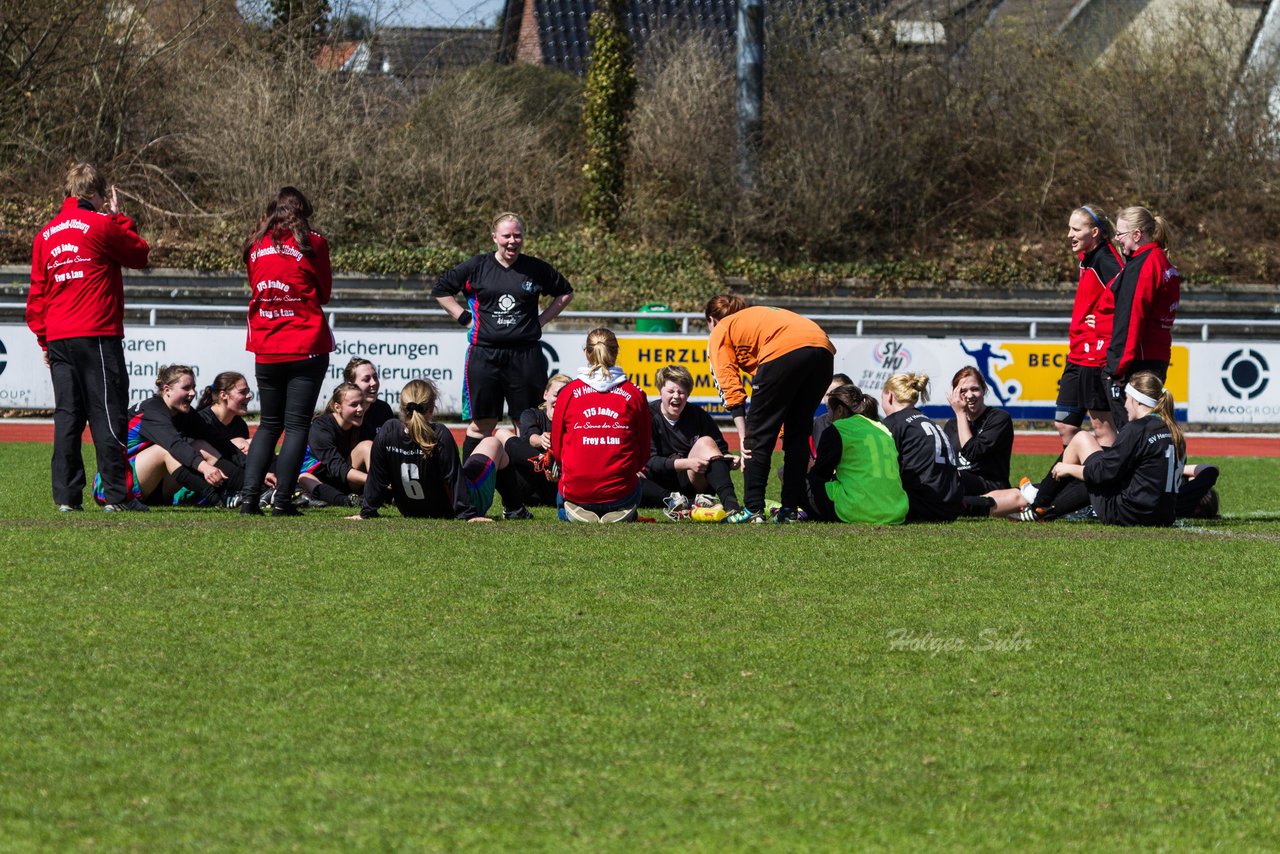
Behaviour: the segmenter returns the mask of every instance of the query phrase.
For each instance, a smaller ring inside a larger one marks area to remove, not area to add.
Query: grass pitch
[[[386,519],[360,524],[323,509],[300,519],[250,519],[215,509],[57,516],[48,500],[48,446],[0,445],[0,732],[0,850],[639,850],[1272,848],[1280,839],[1277,811],[1280,513],[1278,460],[1219,459],[1225,520],[1159,532],[980,520],[918,527],[643,525],[590,528],[539,520],[487,525]],[[1042,474],[1047,458],[1016,458],[1015,473]]]

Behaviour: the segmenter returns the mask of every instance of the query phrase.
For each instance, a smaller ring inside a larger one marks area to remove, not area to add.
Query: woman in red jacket
[[[579,377],[562,389],[555,403],[552,424],[551,453],[561,466],[559,485],[562,521],[634,521],[641,496],[640,476],[649,458],[652,419],[645,393],[630,382],[616,363],[619,347],[615,334],[604,327],[589,332],[584,350],[588,364],[579,371]]]
[[[1166,377],[1171,355],[1171,334],[1180,298],[1180,276],[1165,254],[1171,231],[1166,220],[1144,207],[1132,206],[1119,211],[1116,220],[1117,232],[1115,239],[1126,258],[1125,265],[1113,288],[1115,307],[1111,340],[1107,353],[1105,369],[1112,381],[1111,408],[1118,428],[1128,422],[1123,390],[1128,378],[1141,371],[1149,371],[1163,381]]]
[[[1115,304],[1112,289],[1124,263],[1120,254],[1110,241],[1115,228],[1099,206],[1086,204],[1074,210],[1069,219],[1068,236],[1072,252],[1079,258],[1079,276],[1069,328],[1069,348],[1066,367],[1059,381],[1054,425],[1062,437],[1064,448],[1082,427],[1085,414],[1089,416],[1095,436],[1104,447],[1114,443],[1115,431],[1110,406],[1110,390],[1102,371],[1111,337]]]
[[[329,302],[332,284],[328,246],[324,238],[310,229],[311,204],[296,187],[283,187],[270,202],[256,232],[245,242],[243,249],[251,290],[248,319],[247,349],[255,354],[255,370],[261,407],[261,423],[247,461],[241,513],[260,514],[259,499],[265,475],[282,428],[286,434],[276,469],[277,481],[272,516],[299,515],[291,499],[307,444],[309,427],[335,342],[321,307]]]

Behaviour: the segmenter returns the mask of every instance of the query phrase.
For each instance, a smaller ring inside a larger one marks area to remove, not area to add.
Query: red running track
[[[1280,457],[1280,435],[1238,434],[1193,434],[1188,437],[1188,456],[1193,457]],[[0,421],[0,442],[25,442],[52,443],[52,423],[47,420],[16,420]],[[1061,449],[1061,441],[1057,433],[1019,433],[1015,435],[1014,452],[1025,454],[1057,454]],[[726,439],[732,450],[738,450],[737,432],[726,431]],[[452,430],[460,446],[464,432],[463,428],[454,426]],[[87,429],[82,437],[87,444],[92,441]]]

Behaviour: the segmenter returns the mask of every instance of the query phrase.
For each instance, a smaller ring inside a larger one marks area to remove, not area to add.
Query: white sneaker
[[[672,521],[680,521],[689,517],[690,509],[690,505],[686,496],[679,492],[672,492],[667,498],[663,499],[664,508],[663,513]]]

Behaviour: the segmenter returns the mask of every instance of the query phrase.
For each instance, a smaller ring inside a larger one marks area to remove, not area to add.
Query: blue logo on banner
[[[1261,354],[1251,349],[1241,349],[1230,354],[1224,362],[1222,368],[1222,383],[1227,392],[1237,399],[1253,399],[1262,394],[1269,382],[1269,366]]]
[[[7,365],[7,358],[5,358],[7,351],[2,340],[0,340],[0,373],[2,375]]]

